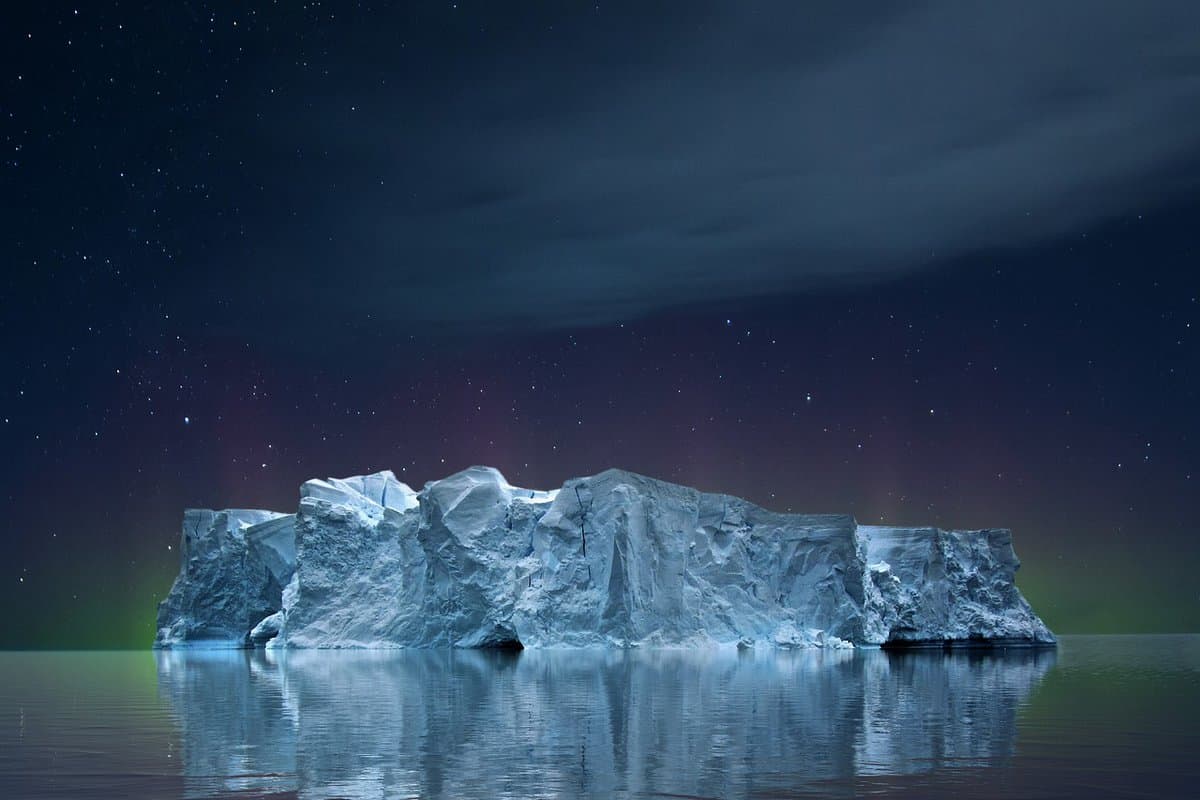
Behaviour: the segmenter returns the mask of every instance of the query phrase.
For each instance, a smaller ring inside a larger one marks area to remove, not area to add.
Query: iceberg
[[[513,487],[495,468],[476,466],[413,490],[387,471],[344,479],[311,480],[302,485],[297,512],[187,510],[184,517],[181,570],[159,611],[155,647],[427,648],[688,647],[716,645],[773,648],[988,644],[1049,645],[1056,641],[1013,583],[1019,565],[1008,530],[955,531],[858,525],[850,515],[776,513],[731,495],[714,494],[617,469],[567,481],[554,491]]]

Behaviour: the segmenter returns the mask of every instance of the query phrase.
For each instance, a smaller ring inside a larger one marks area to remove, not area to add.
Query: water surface
[[[1065,637],[1058,651],[1021,649],[958,652],[802,651],[791,652],[527,651],[516,654],[467,651],[325,652],[0,653],[0,797],[482,797],[849,797],[853,796],[1118,797],[1195,797],[1200,776],[1200,636],[1154,637]]]

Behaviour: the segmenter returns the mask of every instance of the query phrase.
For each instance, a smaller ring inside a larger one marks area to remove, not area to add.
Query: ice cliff
[[[425,647],[514,647],[738,644],[741,648],[993,642],[1049,645],[1055,639],[1014,586],[1018,561],[1006,530],[956,531],[857,525],[849,515],[778,514],[729,495],[711,494],[620,470],[569,480],[557,491],[514,488],[495,468],[473,467],[414,491],[388,471],[355,478],[307,481],[296,514],[238,510],[184,512],[181,572],[159,610],[156,646]]]

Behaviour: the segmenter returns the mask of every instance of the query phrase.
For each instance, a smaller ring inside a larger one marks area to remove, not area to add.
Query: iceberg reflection
[[[1056,661],[1054,650],[890,653],[880,651],[818,650],[751,652],[654,650],[608,651],[548,650],[505,653],[474,651],[165,651],[157,653],[160,690],[169,700],[181,731],[185,781],[192,798],[237,792],[293,792],[302,797],[542,797],[655,793],[718,796],[828,789],[853,778],[1001,764],[1015,752],[1017,708]]]

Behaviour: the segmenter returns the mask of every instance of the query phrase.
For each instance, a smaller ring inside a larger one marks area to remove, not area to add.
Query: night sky
[[[0,647],[148,646],[156,607],[178,569],[178,525],[185,506],[294,509],[302,480],[390,468],[414,488],[475,463],[495,465],[514,483],[546,489],[614,465],[786,510],[853,513],[861,522],[1013,528],[1026,595],[1056,632],[1200,631],[1200,425],[1197,414],[1200,385],[1200,4],[1081,1],[1030,4],[918,3],[355,4],[57,3],[6,12],[0,31],[0,258],[0,609]]]

